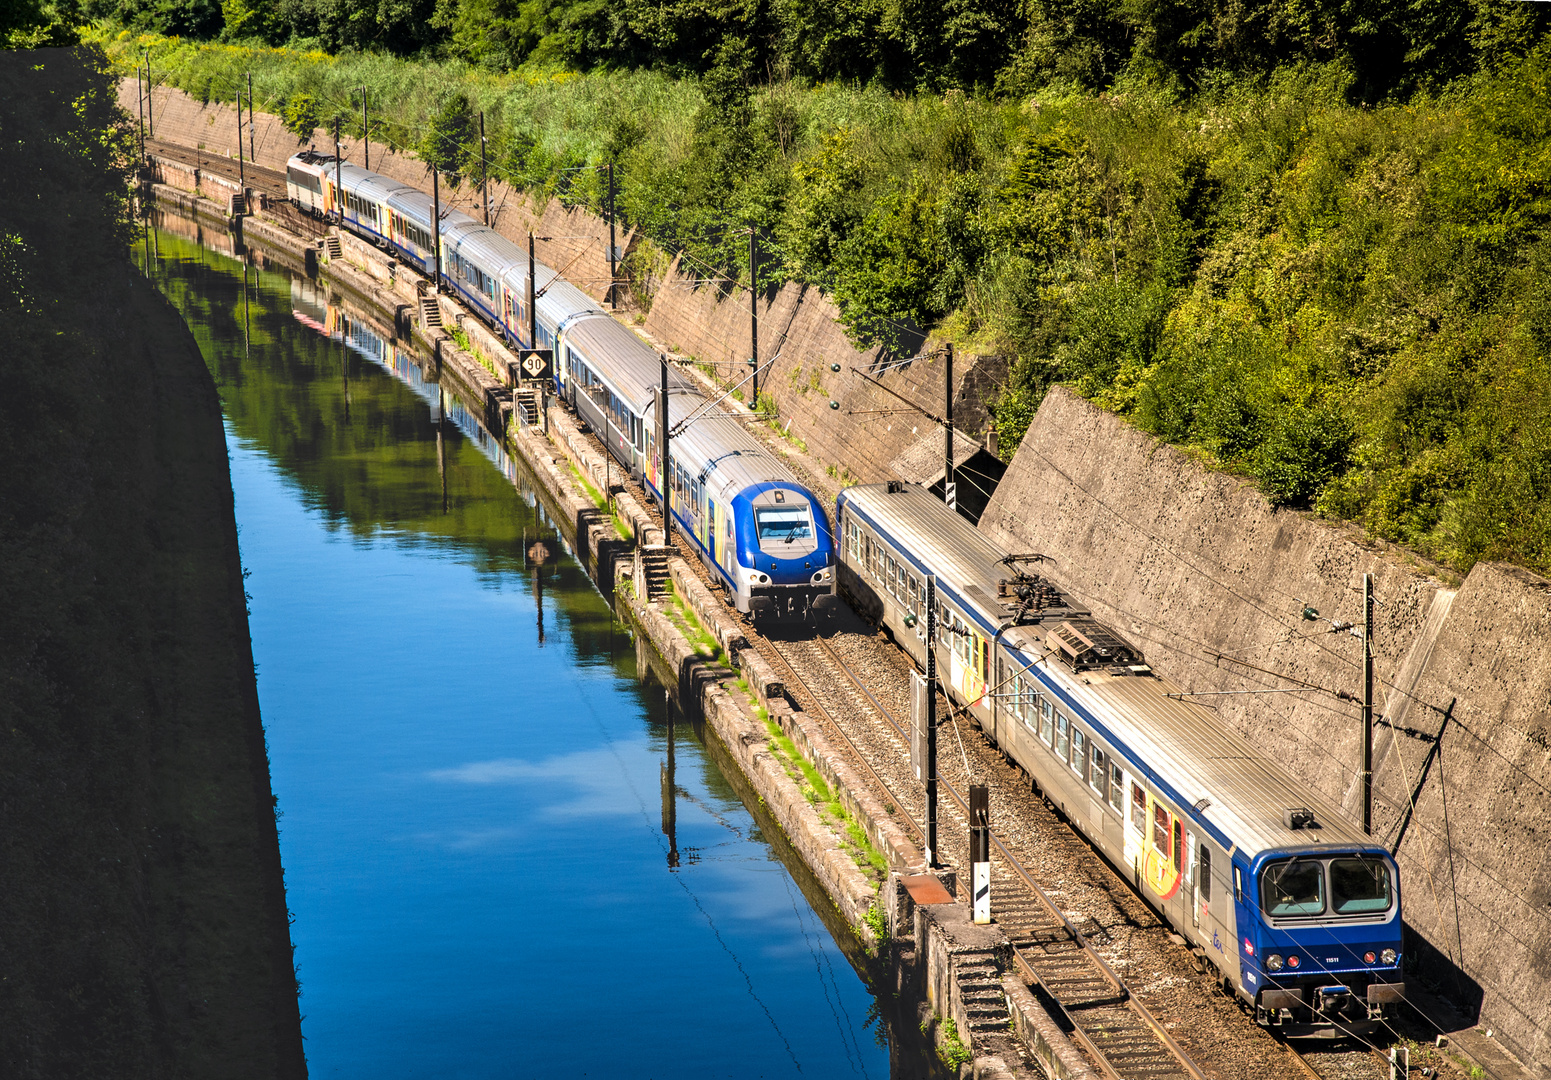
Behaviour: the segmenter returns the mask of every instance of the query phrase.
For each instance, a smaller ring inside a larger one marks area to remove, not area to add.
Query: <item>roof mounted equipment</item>
[[[1065,621],[1047,633],[1047,645],[1075,672],[1099,668],[1126,670],[1129,665],[1140,665],[1144,662],[1141,653],[1116,634],[1097,622],[1085,619],[1077,622]]]

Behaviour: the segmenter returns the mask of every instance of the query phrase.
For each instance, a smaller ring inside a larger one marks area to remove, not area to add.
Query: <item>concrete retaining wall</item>
[[[832,302],[818,290],[794,282],[759,298],[761,393],[769,393],[790,433],[807,444],[810,452],[858,483],[895,478],[889,464],[935,426],[919,409],[940,417],[945,409],[945,367],[940,357],[875,371],[888,360],[877,349],[859,350],[849,341]],[[662,346],[711,366],[718,383],[728,386],[747,378],[751,344],[748,291],[698,283],[676,260],[656,292],[643,328]],[[955,429],[973,442],[984,432],[988,419],[986,405],[1005,379],[1005,363],[995,357],[961,357],[955,365]],[[853,368],[872,374],[904,402],[853,372]]]
[[[1459,1003],[1472,1008],[1528,1063],[1551,1057],[1551,838],[1546,809],[1551,808],[1551,583],[1523,571],[1479,564],[1461,587],[1395,548],[1367,542],[1359,531],[1289,511],[1274,511],[1246,481],[1211,470],[1058,387],[1049,393],[979,527],[1014,550],[1039,550],[1055,560],[1044,571],[1137,645],[1159,671],[1189,691],[1253,690],[1291,685],[1261,668],[1330,689],[1360,693],[1361,642],[1298,616],[1306,603],[1327,617],[1361,622],[1361,574],[1375,577],[1376,704],[1391,722],[1424,738],[1380,726],[1375,737],[1375,835],[1391,843],[1413,788],[1422,783],[1416,811],[1399,851],[1409,923],[1433,955],[1423,974]],[[1208,698],[1222,719],[1354,815],[1360,815],[1361,726],[1356,705],[1315,693]],[[1442,767],[1420,772],[1447,705],[1457,697],[1454,718],[1443,738]]]

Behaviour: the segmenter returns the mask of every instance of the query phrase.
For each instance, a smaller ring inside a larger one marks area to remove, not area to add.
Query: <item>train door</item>
[[[1165,904],[1174,899],[1181,887],[1182,839],[1182,824],[1166,805],[1156,799],[1149,793],[1147,797],[1148,825],[1142,857],[1142,877],[1146,888]]]

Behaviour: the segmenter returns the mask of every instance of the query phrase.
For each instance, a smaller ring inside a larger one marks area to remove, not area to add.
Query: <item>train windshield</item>
[[[1268,865],[1261,874],[1262,908],[1269,917],[1305,917],[1327,914],[1327,892],[1329,914],[1340,916],[1369,915],[1389,910],[1394,900],[1390,870],[1382,859],[1352,856],[1322,860],[1301,857]]]
[[[1364,914],[1388,910],[1392,902],[1390,874],[1387,865],[1382,860],[1371,858],[1332,859],[1329,865],[1331,902],[1332,910],[1337,914]]]
[[[813,535],[811,518],[806,506],[758,507],[755,512],[759,539],[762,543],[768,541],[781,541],[790,543],[796,540],[810,539]]]
[[[1267,866],[1262,873],[1262,908],[1271,917],[1309,916],[1323,914],[1325,903],[1325,882],[1322,864],[1317,861],[1295,859]]]

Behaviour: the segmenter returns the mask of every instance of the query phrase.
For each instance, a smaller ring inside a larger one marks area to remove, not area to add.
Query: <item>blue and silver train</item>
[[[339,222],[355,234],[393,253],[458,296],[514,346],[554,350],[556,391],[598,435],[614,457],[660,501],[666,488],[676,526],[741,611],[755,618],[820,616],[833,607],[835,590],[834,543],[823,504],[743,427],[745,420],[721,408],[678,372],[671,370],[667,397],[672,476],[662,477],[657,424],[662,362],[648,345],[546,265],[534,264],[534,341],[529,341],[528,252],[461,211],[444,208],[433,225],[433,199],[421,190],[309,149],[290,158],[287,173],[288,196],[305,211]],[[436,267],[436,232],[441,236],[441,266]]]
[[[1140,651],[1031,569],[1035,556],[1010,555],[918,485],[891,483],[847,488],[838,498],[839,589],[862,615],[886,627],[918,664],[926,666],[926,576],[936,578],[939,674],[945,691],[1135,886],[1146,900],[1217,969],[1226,990],[1254,1009],[1259,1022],[1290,1036],[1361,1035],[1376,1028],[1405,993],[1398,869],[1390,854],[1303,783],[1152,671]]]

